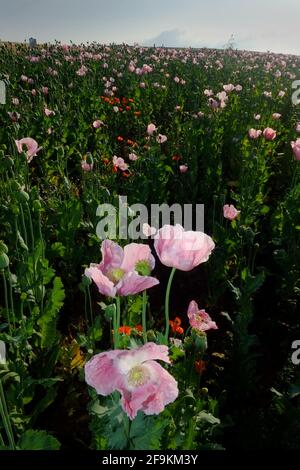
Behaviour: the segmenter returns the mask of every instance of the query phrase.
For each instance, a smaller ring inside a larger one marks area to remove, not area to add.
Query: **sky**
[[[241,49],[300,54],[299,28],[300,8],[300,0],[91,0],[0,0],[0,40],[6,41],[22,42],[32,36],[40,42],[52,42],[56,40],[66,43],[72,42],[76,43],[97,41],[103,43],[138,43],[142,45],[162,45],[172,47],[225,47],[233,34],[235,47]]]

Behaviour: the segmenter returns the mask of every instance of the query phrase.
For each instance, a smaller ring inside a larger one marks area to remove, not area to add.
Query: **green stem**
[[[113,316],[113,333],[114,349],[116,349],[118,348],[119,334],[117,324],[117,316],[116,309],[114,309]]]
[[[23,230],[24,239],[26,244],[26,246],[28,246],[28,242],[27,231],[25,221],[23,208],[21,203],[19,207],[20,208],[21,222]]]
[[[32,251],[34,252],[35,246],[34,233],[32,219],[30,209],[28,204],[26,201],[26,208],[28,216],[31,240]]]
[[[1,414],[8,439],[11,450],[15,450],[15,445],[13,433],[7,408],[5,397],[3,389],[1,379],[0,382],[0,414]]]
[[[6,308],[8,324],[9,330],[9,334],[12,335],[11,324],[9,311],[8,304],[7,288],[6,277],[4,271],[5,270],[2,270],[2,274],[4,290],[5,308]]]
[[[92,306],[92,303],[90,291],[90,287],[88,286],[87,285],[88,298],[89,302],[90,318],[91,322],[92,332],[93,345],[95,346],[95,338],[94,321]]]
[[[119,331],[121,319],[121,307],[120,298],[118,295],[116,298],[116,326],[115,335],[114,335],[116,339],[117,347],[119,346]]]
[[[147,341],[147,333],[146,318],[147,300],[146,290],[143,291],[143,295],[142,314],[142,320],[143,336],[143,340],[146,345]]]
[[[15,314],[14,309],[13,294],[11,282],[11,273],[8,265],[9,282],[9,292],[10,300],[12,315],[13,325],[15,329],[16,326]]]
[[[25,333],[27,333],[26,329],[26,325],[24,319],[24,302],[21,298],[20,307],[20,311],[21,319],[22,329],[25,336]],[[27,337],[27,334],[26,335]]]
[[[165,318],[166,322],[165,337],[166,342],[168,343],[169,333],[169,306],[170,292],[173,279],[174,275],[176,271],[176,268],[173,267],[169,278],[166,291],[165,304]]]
[[[89,324],[87,312],[87,296],[86,289],[84,289],[84,310],[85,316],[86,326],[88,329]]]

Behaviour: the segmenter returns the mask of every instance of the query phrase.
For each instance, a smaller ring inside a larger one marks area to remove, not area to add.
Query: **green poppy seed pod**
[[[38,200],[34,200],[32,205],[33,209],[34,212],[36,213],[41,211],[42,207],[42,205],[40,201]]]
[[[24,203],[29,201],[29,194],[23,190],[18,193],[17,198],[19,202],[24,202]]]
[[[8,248],[6,244],[1,240],[0,241],[0,254],[4,253],[7,254],[8,252]]]
[[[91,285],[92,284],[92,280],[88,277],[84,275],[82,277],[82,285],[85,287],[87,287]]]
[[[152,330],[148,330],[147,333],[147,337],[149,341],[154,341],[156,340],[156,336],[154,331]]]
[[[15,205],[13,205],[11,209],[12,209],[12,213],[17,216],[20,212],[19,207]]]
[[[2,253],[0,256],[0,270],[5,269],[9,266],[9,259],[6,253]]]
[[[23,301],[25,301],[27,298],[27,294],[23,292],[22,292],[20,296],[20,300]]]
[[[11,157],[7,157],[6,162],[7,160],[7,166],[11,168],[14,166],[14,161]],[[1,159],[1,155],[0,157]]]

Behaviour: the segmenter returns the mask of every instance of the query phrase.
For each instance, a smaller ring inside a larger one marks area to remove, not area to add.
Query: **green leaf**
[[[220,419],[217,418],[210,413],[203,410],[196,416],[196,419],[197,423],[202,422],[204,422],[213,425],[220,424]]]
[[[141,412],[139,412],[136,418],[132,422],[130,430],[130,440],[131,444],[130,449],[135,450],[159,450],[161,446],[160,441],[165,428],[168,424],[165,418],[157,417],[150,417],[145,415]]]
[[[246,282],[246,287],[245,289],[248,295],[251,295],[257,291],[263,284],[266,276],[264,271],[263,271],[254,277],[249,275]]]
[[[62,282],[60,277],[54,277],[53,287],[49,294],[48,299],[46,303],[42,317],[37,321],[41,328],[41,348],[51,348],[53,345],[57,336],[56,333],[56,328],[57,316],[59,311],[63,305],[63,301],[65,297],[65,294]]]
[[[22,450],[60,450],[60,444],[58,440],[44,431],[28,430],[20,437],[20,439],[18,443],[18,447]]]
[[[22,236],[21,235],[20,231],[17,231],[17,238],[20,245],[24,250],[28,251],[28,248]]]

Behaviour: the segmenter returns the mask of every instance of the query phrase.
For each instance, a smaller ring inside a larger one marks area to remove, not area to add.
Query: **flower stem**
[[[174,275],[176,271],[176,268],[173,267],[169,278],[166,291],[165,304],[165,318],[166,322],[165,337],[166,343],[168,342],[169,332],[169,304],[170,292],[173,279]]]
[[[143,291],[143,295],[142,314],[142,320],[143,336],[143,340],[146,345],[147,341],[147,333],[146,318],[147,300],[146,290]]]
[[[10,336],[12,334],[10,316],[8,304],[8,299],[7,288],[6,277],[3,269],[2,271],[2,275],[4,291],[4,295],[6,312],[8,324],[9,332]]]
[[[91,324],[92,332],[93,348],[95,348],[95,336],[94,321],[93,312],[91,296],[90,291],[90,286],[87,286],[88,301],[89,305],[90,318]]]
[[[121,317],[121,313],[120,298],[118,295],[116,298],[116,328],[114,328],[115,347],[116,348],[118,348],[119,344],[119,332]]]
[[[2,417],[3,422],[11,450],[15,450],[15,445],[13,433],[7,408],[5,397],[3,389],[1,379],[0,381],[0,414]]]

